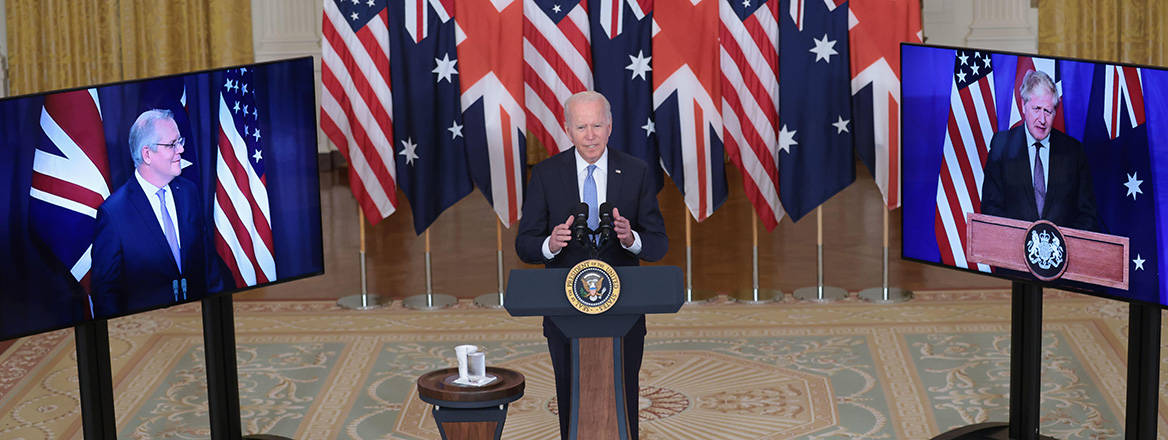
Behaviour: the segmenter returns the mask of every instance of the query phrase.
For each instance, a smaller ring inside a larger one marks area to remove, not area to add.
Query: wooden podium
[[[621,292],[617,301],[611,308],[600,314],[586,314],[574,308],[566,297],[565,284],[569,269],[511,270],[507,289],[505,307],[512,316],[546,316],[571,340],[572,359],[572,395],[569,436],[571,440],[599,439],[597,440],[630,439],[626,407],[638,402],[626,402],[622,338],[642,314],[676,313],[684,302],[681,269],[673,266],[615,267],[621,286]]]
[[[1036,278],[1045,281],[1062,279],[1127,290],[1129,282],[1128,264],[1129,238],[1063,227],[1054,226],[1065,238],[1066,267],[1059,277],[1045,277],[1035,274]],[[1028,230],[1037,223],[1050,223],[1045,221],[1031,222],[976,213],[967,215],[966,257],[969,264],[982,263],[1001,268],[1025,272],[1030,271],[1026,261],[1023,244]]]

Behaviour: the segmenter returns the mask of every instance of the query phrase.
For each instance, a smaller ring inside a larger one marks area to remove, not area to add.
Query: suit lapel
[[[563,161],[556,167],[560,169],[559,173],[563,183],[559,186],[565,191],[569,191],[571,194],[561,194],[561,200],[575,200],[569,208],[569,212],[582,202],[580,194],[575,163],[576,157],[574,146],[570,154],[564,155]]]
[[[184,189],[180,189],[178,185],[171,184],[171,189],[174,194],[175,210],[175,216],[178,221],[180,248],[180,257],[183,263],[183,267],[187,267],[187,263],[190,258],[189,251],[191,248],[191,244],[196,237],[195,225],[190,220],[194,218],[192,209],[196,209],[189,194]]]
[[[1011,173],[1024,178],[1024,182],[1033,182],[1033,165],[1030,161],[1028,139],[1025,132],[1026,128],[1023,124],[1015,134],[1016,139],[1012,144],[1016,146],[1020,150],[1013,152],[1019,156],[1019,160],[1012,161],[1016,167]],[[1030,190],[1020,197],[1027,201],[1025,205],[1031,213],[1027,218],[1040,218],[1040,209],[1037,205],[1032,184],[1024,184],[1024,186]]]
[[[607,180],[606,201],[612,206],[616,206],[622,193],[622,189],[624,177],[622,168],[624,164],[613,149],[609,148]]]
[[[157,249],[152,253],[169,256],[172,255],[161,226],[147,196],[137,181],[132,181],[128,184],[132,187],[127,188],[130,192],[129,199],[137,214],[137,217],[141,223],[141,230],[150,231],[141,239]],[[179,271],[172,258],[166,258],[175,272]]]

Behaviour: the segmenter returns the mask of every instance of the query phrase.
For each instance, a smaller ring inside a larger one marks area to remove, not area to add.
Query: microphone
[[[602,244],[611,240],[613,233],[613,207],[610,203],[606,202],[600,205],[599,212],[599,227],[600,241]]]
[[[571,227],[572,231],[572,240],[582,244],[587,242],[588,226],[587,227],[588,205],[582,202],[571,212],[574,219]]]

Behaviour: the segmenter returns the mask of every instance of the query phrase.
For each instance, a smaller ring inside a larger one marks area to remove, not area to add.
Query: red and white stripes
[[[574,7],[557,23],[533,0],[525,0],[523,30],[524,88],[528,129],[551,155],[571,147],[570,140],[562,128],[563,102],[574,93],[592,89],[592,67],[589,24],[586,1],[582,1]]]

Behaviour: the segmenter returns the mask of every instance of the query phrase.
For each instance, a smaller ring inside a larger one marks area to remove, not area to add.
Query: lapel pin
[[[615,173],[617,174],[621,174],[621,170],[619,169],[615,169]]]

